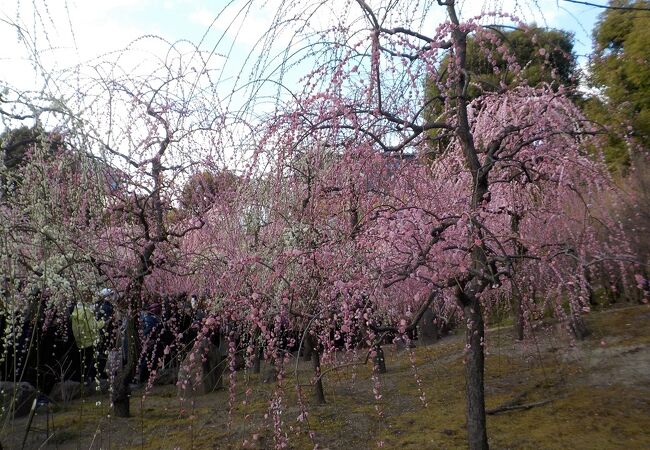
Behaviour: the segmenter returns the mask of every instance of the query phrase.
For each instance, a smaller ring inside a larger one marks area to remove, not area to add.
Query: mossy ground
[[[293,361],[281,386],[261,383],[259,375],[237,373],[235,404],[230,416],[227,389],[181,403],[176,397],[174,386],[157,387],[144,398],[139,391],[132,396],[132,419],[110,418],[107,398],[95,397],[77,401],[54,413],[55,433],[42,448],[77,449],[137,448],[141,449],[242,448],[245,441],[250,448],[272,448],[275,442],[268,401],[274,392],[281,395],[283,428],[291,448],[374,448],[381,444],[386,448],[441,449],[466,447],[463,355],[464,341],[462,336],[450,336],[431,346],[413,349],[417,378],[408,352],[386,348],[387,373],[380,376],[381,400],[375,401],[370,366],[350,365],[325,375],[326,405],[312,405],[309,386],[302,387],[308,416],[307,422],[296,421],[300,414]],[[488,432],[492,449],[650,449],[650,306],[642,305],[592,313],[586,317],[592,334],[585,342],[572,342],[558,325],[540,326],[525,343],[516,343],[507,327],[494,328],[487,334],[486,399],[488,409],[510,404],[541,404],[526,410],[520,409],[488,416]],[[6,448],[20,448],[26,419],[19,419],[4,431],[2,441]],[[310,378],[309,363],[298,362],[299,381],[305,385]],[[26,448],[39,448],[45,434],[31,433]],[[45,418],[37,417],[33,426],[43,428]]]

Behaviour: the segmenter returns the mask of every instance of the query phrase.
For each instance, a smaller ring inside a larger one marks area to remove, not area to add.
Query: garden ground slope
[[[492,449],[633,449],[650,447],[650,305],[641,305],[594,312],[586,316],[592,334],[585,342],[572,342],[558,324],[539,324],[530,340],[522,343],[514,342],[510,328],[504,327],[491,329],[487,336],[486,383],[487,409],[497,413],[488,415],[488,430]],[[375,401],[369,366],[349,366],[326,374],[324,383],[327,405],[307,405],[308,421],[299,422],[300,409],[297,405],[293,361],[281,388],[283,406],[281,418],[291,448],[340,448],[345,449],[374,448],[380,443],[386,448],[466,448],[463,354],[462,336],[450,336],[431,346],[416,348],[412,356],[418,372],[415,376],[409,352],[386,348],[387,373],[381,376],[381,401]],[[274,438],[268,400],[277,386],[261,383],[259,376],[237,372],[232,427],[228,429],[229,392],[225,390],[194,398],[193,403],[180,404],[173,386],[157,387],[142,400],[142,390],[133,394],[132,419],[109,418],[108,399],[96,396],[76,401],[54,413],[55,434],[41,448],[76,449],[137,448],[141,449],[242,448],[245,440],[249,448],[273,448]],[[20,448],[27,420],[15,420],[2,438],[3,448]],[[39,448],[45,436],[41,433],[31,432],[25,448]],[[310,378],[309,363],[300,361],[298,373],[303,384]],[[307,404],[311,402],[311,389],[307,386],[302,389]],[[44,417],[38,416],[32,426],[44,429]],[[309,437],[308,430],[314,431],[313,440]],[[381,419],[376,408],[384,412]]]

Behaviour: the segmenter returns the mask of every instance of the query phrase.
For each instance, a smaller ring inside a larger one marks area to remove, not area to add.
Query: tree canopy
[[[620,170],[627,166],[630,160],[630,146],[637,146],[636,152],[650,145],[650,32],[650,11],[623,9],[627,7],[648,7],[650,2],[643,0],[613,0],[610,4],[621,9],[607,9],[602,13],[594,31],[594,51],[589,64],[591,85],[602,93],[589,99],[585,106],[586,110],[592,119],[609,127],[609,134],[604,152],[607,162],[613,170]]]
[[[16,184],[20,178],[18,172],[21,166],[25,164],[31,151],[38,147],[44,150],[46,154],[52,156],[63,148],[63,141],[62,136],[56,133],[48,133],[39,126],[22,126],[15,129],[8,129],[0,134],[0,155],[1,159],[0,170],[0,184],[2,192],[6,194],[7,190],[15,189]]]

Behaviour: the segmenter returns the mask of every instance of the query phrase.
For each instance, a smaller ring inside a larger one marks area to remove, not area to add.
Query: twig
[[[551,402],[556,399],[549,399],[542,401],[519,405],[505,404],[496,408],[486,410],[486,414],[493,415],[503,412],[513,411],[518,410],[527,410],[535,407],[542,406]]]

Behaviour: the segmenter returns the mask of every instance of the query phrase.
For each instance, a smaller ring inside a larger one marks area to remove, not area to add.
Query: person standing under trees
[[[100,338],[99,334],[104,325],[104,320],[96,320],[94,312],[91,307],[82,301],[79,301],[71,313],[71,319],[72,331],[80,354],[81,381],[91,383],[97,374],[94,355]]]
[[[115,338],[115,326],[113,318],[114,314],[113,304],[111,302],[115,295],[114,291],[108,288],[104,288],[99,293],[100,298],[95,305],[95,316],[97,320],[104,323],[97,345],[97,353],[98,359],[97,370],[100,375],[105,372],[107,361],[107,355],[112,343]]]
[[[146,383],[149,377],[150,371],[156,363],[157,350],[159,338],[159,330],[161,311],[161,304],[156,302],[149,305],[147,309],[141,312],[141,322],[143,338],[142,347],[142,352],[139,363],[139,379],[140,383]]]

